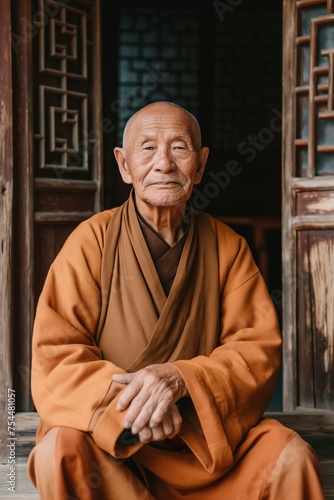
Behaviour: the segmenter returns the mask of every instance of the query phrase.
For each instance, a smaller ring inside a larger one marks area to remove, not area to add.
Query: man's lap
[[[97,446],[90,434],[64,427],[51,429],[33,451],[29,460],[29,473],[34,484],[41,488],[46,488],[41,483],[56,481],[59,492],[69,487],[72,498],[93,499],[96,492],[101,500],[114,498],[128,500],[142,498],[163,500],[173,498],[188,498],[192,500],[210,498],[210,500],[220,499],[226,494],[232,500],[275,498],[271,492],[276,491],[276,498],[283,498],[279,492],[292,488],[290,474],[293,473],[299,489],[297,469],[301,471],[310,469],[308,474],[315,470],[313,483],[318,481],[319,465],[313,451],[294,431],[283,426],[275,420],[263,419],[259,424],[251,429],[235,451],[233,466],[221,472],[221,477],[208,474],[208,482],[202,485],[198,484],[198,467],[191,467],[185,456],[183,471],[166,469],[162,459],[159,464],[159,451],[145,445],[135,457],[137,465],[144,466],[152,497],[134,473],[120,460],[115,460]],[[298,496],[297,492],[291,493],[290,499],[307,498],[314,500],[323,500],[318,486],[312,496]],[[187,478],[194,486],[186,488],[175,483],[179,474]],[[57,500],[61,497],[53,496]]]

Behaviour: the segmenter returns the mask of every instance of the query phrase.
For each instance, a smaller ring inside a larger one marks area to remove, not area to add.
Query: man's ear
[[[115,147],[114,149],[114,153],[119,169],[121,175],[123,180],[126,184],[132,184],[132,179],[130,174],[128,168],[126,160],[126,156],[124,148],[119,147]]]
[[[195,180],[194,184],[198,184],[200,183],[206,166],[207,160],[209,153],[209,148],[207,147],[203,147],[200,149],[199,156],[199,162],[196,173]]]

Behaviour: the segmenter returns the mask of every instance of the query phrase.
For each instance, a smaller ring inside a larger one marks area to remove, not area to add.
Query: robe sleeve
[[[106,211],[80,224],[69,237],[51,266],[38,302],[35,318],[32,343],[33,347],[31,380],[33,400],[41,419],[37,435],[37,443],[49,428],[59,426],[68,426],[94,434],[95,428],[103,414],[107,412],[107,420],[103,427],[103,442],[115,443],[123,430],[124,412],[118,412],[115,408],[119,393],[125,386],[112,381],[112,374],[125,372],[110,362],[105,360],[94,339],[99,319],[101,306],[101,292],[100,287],[101,263],[105,230],[109,222],[110,216]]]
[[[173,362],[184,378],[201,427],[202,433],[192,431],[190,425],[184,425],[180,435],[208,471],[213,472],[232,464],[234,451],[248,430],[260,420],[270,401],[274,390],[281,359],[281,335],[276,312],[266,285],[255,264],[249,248],[244,239],[218,225],[217,230],[221,297],[220,314],[220,333],[218,346],[209,357],[199,356],[189,360],[181,360]]]

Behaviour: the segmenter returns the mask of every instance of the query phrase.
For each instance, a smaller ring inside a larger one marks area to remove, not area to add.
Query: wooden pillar
[[[12,70],[11,47],[11,0],[2,0],[1,4],[0,55],[0,332],[1,336],[0,349],[0,453],[1,462],[7,463],[8,450],[7,446],[7,430],[8,416],[7,411],[8,389],[12,389],[12,227],[13,205],[13,142],[12,119]]]
[[[14,245],[13,258],[13,284],[14,310],[13,321],[14,343],[15,347],[13,355],[14,366],[13,379],[17,398],[16,411],[31,411],[33,407],[30,392],[31,337],[34,311],[34,260],[33,249],[34,229],[33,220],[34,200],[33,185],[34,181],[33,136],[32,84],[33,80],[32,37],[37,34],[28,26],[32,26],[31,14],[32,10],[31,0],[12,0],[13,64],[13,94],[14,170],[15,188],[13,194],[14,203],[13,224],[13,241]]]
[[[283,410],[287,412],[295,411],[297,404],[296,337],[297,326],[296,321],[296,298],[295,294],[296,286],[296,278],[295,258],[296,250],[291,231],[291,216],[294,202],[291,188],[294,151],[294,138],[295,134],[293,117],[295,113],[294,104],[294,83],[295,59],[296,55],[294,47],[296,18],[296,5],[294,1],[284,0],[283,5],[283,112],[282,145],[282,166],[283,178],[282,193],[283,197],[282,208],[282,254],[283,276],[283,395]]]

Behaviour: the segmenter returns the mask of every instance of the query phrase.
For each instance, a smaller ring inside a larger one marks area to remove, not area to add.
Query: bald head
[[[194,143],[198,149],[201,147],[201,132],[199,124],[194,115],[182,107],[172,102],[166,101],[156,101],[158,102],[151,103],[145,106],[132,115],[126,123],[123,134],[123,148],[126,148],[126,145],[129,133],[134,125],[135,125],[137,120],[141,118],[145,115],[159,116],[161,119],[161,123],[165,121],[170,113],[175,114],[179,114],[181,119],[184,120],[185,124],[192,132]]]
[[[181,213],[183,214],[194,185],[200,182],[204,171],[209,151],[207,147],[201,147],[201,139],[200,128],[197,121],[193,115],[178,105],[164,101],[153,103],[136,112],[129,120],[125,127],[123,147],[115,147],[114,152],[122,178],[125,183],[133,185],[137,207],[139,211],[145,219],[154,223],[157,231],[162,230],[164,224],[170,225],[171,217],[177,219]],[[171,223],[177,226],[181,220]]]

